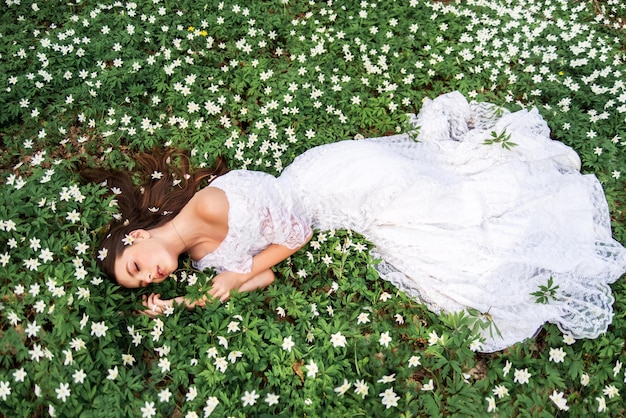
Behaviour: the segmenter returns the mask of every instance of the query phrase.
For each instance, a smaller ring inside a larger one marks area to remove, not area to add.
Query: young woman
[[[572,149],[549,138],[549,128],[536,110],[512,113],[487,103],[468,103],[460,93],[450,93],[425,103],[419,115],[411,120],[419,130],[416,141],[407,135],[358,140],[347,140],[311,149],[300,156],[277,178],[261,172],[212,170],[189,174],[187,162],[174,176],[165,172],[164,162],[145,157],[141,161],[149,178],[141,191],[132,191],[130,177],[108,172],[90,176],[94,180],[112,179],[108,186],[117,190],[122,219],[112,226],[99,254],[105,271],[125,287],[138,287],[165,280],[177,267],[179,254],[188,253],[197,269],[212,267],[219,271],[207,298],[227,299],[231,290],[248,291],[269,285],[275,278],[270,268],[291,255],[309,240],[312,229],[351,229],[362,234],[375,245],[375,254],[384,261],[376,267],[382,277],[436,311],[456,311],[464,309],[488,312],[499,332],[484,332],[483,351],[495,351],[532,336],[544,322],[556,323],[562,331],[578,338],[593,338],[606,331],[613,317],[610,285],[626,271],[626,249],[612,238],[608,208],[601,185],[593,175],[580,175],[580,160]],[[164,300],[153,293],[144,304],[156,314],[175,301],[192,307],[204,301]],[[538,303],[533,293],[550,282],[556,291],[545,303]],[[210,175],[218,175],[207,187],[194,194],[200,180]]]

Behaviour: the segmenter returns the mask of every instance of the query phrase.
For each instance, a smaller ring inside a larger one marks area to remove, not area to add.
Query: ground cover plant
[[[0,21],[0,280],[0,414],[8,416],[443,416],[624,416],[626,292],[624,279],[613,285],[615,318],[607,333],[594,340],[575,340],[547,324],[537,338],[495,354],[481,354],[473,331],[478,319],[488,321],[488,312],[437,316],[377,277],[367,241],[349,231],[317,231],[309,245],[277,268],[277,282],[264,291],[233,296],[228,303],[190,312],[178,308],[155,320],[136,313],[145,290],[125,291],[109,282],[95,264],[103,226],[117,213],[99,186],[82,184],[76,170],[81,164],[132,167],[131,154],[160,146],[188,149],[196,166],[211,164],[217,155],[226,155],[232,168],[249,168],[277,174],[299,153],[316,145],[356,136],[380,136],[407,130],[406,113],[418,112],[423,100],[457,89],[474,100],[488,100],[513,110],[536,106],[549,123],[553,137],[577,149],[585,172],[596,174],[606,190],[615,237],[625,244],[626,164],[625,6],[620,0],[570,1],[545,0],[395,1],[181,1],[5,0]],[[200,294],[210,285],[211,272],[195,272],[184,259],[175,279],[154,289],[163,295]],[[556,290],[548,284],[537,291],[538,303],[548,303]],[[504,146],[507,138],[494,138],[493,146]]]

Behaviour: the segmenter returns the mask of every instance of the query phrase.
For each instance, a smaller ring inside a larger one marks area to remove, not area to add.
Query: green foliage
[[[484,144],[487,145],[495,144],[499,144],[505,149],[509,150],[518,145],[516,142],[511,141],[511,134],[504,131],[499,134],[493,130],[491,133],[491,139],[485,140]]]
[[[533,297],[534,295],[536,299],[536,303],[541,304],[546,304],[550,302],[550,300],[556,299],[556,293],[559,287],[558,285],[554,285],[552,277],[550,277],[546,285],[540,285],[538,291],[530,293]]]
[[[452,2],[421,0],[403,2],[205,1],[5,1],[0,28],[0,135],[3,145],[0,160],[0,415],[11,416],[285,416],[556,416],[623,415],[626,314],[625,280],[615,283],[615,315],[611,328],[597,339],[576,341],[547,324],[537,338],[492,355],[475,352],[485,332],[499,333],[486,311],[437,315],[377,277],[367,242],[349,231],[318,231],[311,244],[277,267],[277,281],[265,291],[234,295],[228,303],[188,312],[178,306],[171,315],[153,319],[137,313],[144,290],[126,291],[108,281],[95,265],[98,241],[114,211],[98,186],[79,184],[75,166],[83,162],[126,169],[130,154],[155,147],[189,148],[196,166],[210,164],[221,154],[236,167],[278,173],[298,154],[311,147],[349,137],[386,135],[408,130],[406,113],[417,113],[424,100],[455,89],[474,100],[487,100],[510,110],[537,107],[550,126],[553,138],[572,146],[580,154],[584,171],[598,175],[608,198],[615,237],[625,243],[624,206],[626,200],[624,24],[626,10],[621,1]],[[212,274],[193,272],[185,260],[175,279],[154,289],[165,296],[204,294]],[[533,294],[539,303],[548,303],[558,288],[550,281]],[[490,142],[508,149],[515,146],[506,132],[494,133]]]

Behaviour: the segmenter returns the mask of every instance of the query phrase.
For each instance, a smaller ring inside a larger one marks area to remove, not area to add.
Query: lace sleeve
[[[261,231],[268,241],[274,244],[282,245],[291,249],[299,248],[307,242],[312,232],[311,227],[307,221],[301,217],[293,213],[286,210],[278,210],[273,211],[267,207],[265,217],[261,225]]]

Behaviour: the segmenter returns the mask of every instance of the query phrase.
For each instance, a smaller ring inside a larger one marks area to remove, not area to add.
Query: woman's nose
[[[153,278],[152,274],[148,272],[147,275],[146,282],[148,283],[152,283]]]

